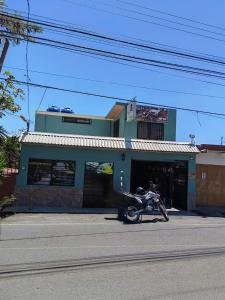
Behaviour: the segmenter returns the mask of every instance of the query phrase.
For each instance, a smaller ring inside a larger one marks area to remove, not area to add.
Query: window
[[[160,123],[142,122],[138,122],[137,127],[137,138],[140,139],[146,139],[159,140],[163,140],[164,138],[164,124]]]
[[[82,118],[68,117],[67,117],[62,117],[62,122],[73,123],[81,124],[85,124],[89,125],[93,122],[92,121],[91,119]]]
[[[33,159],[30,159],[29,162],[28,171],[27,184],[34,185],[43,185],[66,186],[74,186],[75,170],[75,162],[71,161],[57,160]]]
[[[119,135],[119,129],[120,121],[118,118],[118,120],[114,122],[113,132],[113,136],[116,137],[120,136]]]

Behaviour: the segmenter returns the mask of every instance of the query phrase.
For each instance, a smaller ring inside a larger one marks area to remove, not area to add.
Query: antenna
[[[193,134],[189,134],[189,137],[191,140],[190,144],[193,145],[195,145],[195,135]]]

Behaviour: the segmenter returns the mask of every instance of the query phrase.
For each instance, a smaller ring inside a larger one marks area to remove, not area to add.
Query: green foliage
[[[19,141],[19,137],[17,136],[10,136],[6,137],[3,143],[0,147],[0,152],[1,150],[4,154],[4,159],[7,166],[8,167],[14,167],[18,164],[20,147]]]
[[[20,36],[25,37],[28,35],[35,33],[40,33],[43,31],[42,27],[41,27],[31,22],[27,22],[29,23],[19,20],[15,19],[9,16],[1,16],[0,21],[0,25],[2,29],[14,35],[12,38],[6,38],[11,42],[16,45],[20,44]],[[3,12],[4,10],[4,0],[0,0],[0,7],[2,7]],[[15,17],[19,17],[19,15],[15,14],[14,15]],[[8,34],[6,34],[2,33],[3,36]],[[29,38],[27,39],[31,40],[33,39]]]
[[[24,93],[22,89],[17,87],[14,83],[14,81],[15,77],[9,72],[4,72],[5,77],[6,75],[6,80],[4,81],[0,81],[0,118],[5,115],[5,112],[10,112],[14,113],[20,110],[20,106],[14,101],[18,98],[23,99],[23,97]]]
[[[6,166],[6,162],[5,161],[3,152],[0,151],[0,177],[2,174],[3,170]]]
[[[2,145],[4,141],[4,140],[7,136],[7,131],[2,127],[4,126],[0,126],[0,145]]]
[[[12,195],[10,196],[5,196],[1,199],[0,200],[0,211],[1,213],[1,210],[8,206],[12,204],[12,203],[15,199],[16,198]],[[0,213],[0,218],[1,218],[1,214]]]

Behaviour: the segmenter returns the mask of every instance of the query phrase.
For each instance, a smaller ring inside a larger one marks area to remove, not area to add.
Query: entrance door
[[[131,191],[134,192],[139,185],[146,189],[148,188],[148,181],[150,180],[159,185],[159,191],[163,200],[167,207],[176,207],[182,209],[187,209],[187,166],[186,162],[165,162],[141,161],[133,160],[131,166]]]
[[[173,207],[186,210],[187,208],[187,162],[181,161],[179,162],[175,162],[173,165]]]
[[[97,162],[86,162],[85,167],[84,185],[83,200],[83,207],[90,208],[103,208],[108,206],[109,198],[110,200],[113,190],[113,163]]]

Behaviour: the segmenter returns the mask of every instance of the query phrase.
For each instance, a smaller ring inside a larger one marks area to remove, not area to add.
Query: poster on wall
[[[136,120],[141,121],[145,121],[157,123],[164,123],[168,121],[168,110],[163,108],[152,107],[148,106],[137,105],[136,108]]]
[[[100,175],[113,175],[113,163],[105,162],[86,162],[86,170],[88,170]]]

